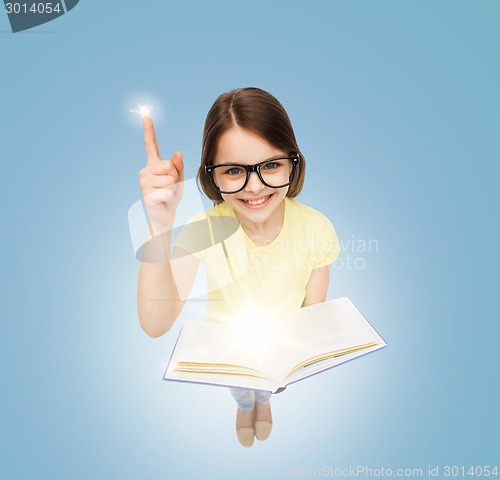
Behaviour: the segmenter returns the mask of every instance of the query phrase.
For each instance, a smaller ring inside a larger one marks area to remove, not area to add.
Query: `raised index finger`
[[[142,119],[143,120],[144,134],[144,143],[146,151],[147,157],[147,163],[151,163],[153,162],[160,161],[161,159],[156,138],[155,131],[152,119],[149,115],[144,115]]]

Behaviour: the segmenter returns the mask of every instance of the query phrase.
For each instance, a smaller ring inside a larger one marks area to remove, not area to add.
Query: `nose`
[[[244,190],[248,192],[257,193],[266,188],[267,187],[263,184],[258,176],[257,172],[253,171],[255,172],[251,172]]]

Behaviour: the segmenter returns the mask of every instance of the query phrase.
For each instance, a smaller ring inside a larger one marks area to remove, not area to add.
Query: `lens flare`
[[[131,113],[135,113],[141,116],[141,117],[145,116],[149,116],[152,109],[152,106],[150,105],[141,105],[143,106],[138,106],[138,108],[136,109],[131,109],[130,111]]]

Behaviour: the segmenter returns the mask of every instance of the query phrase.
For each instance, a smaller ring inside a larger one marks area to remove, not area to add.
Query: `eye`
[[[237,175],[239,175],[243,173],[243,169],[239,167],[231,167],[229,168],[223,172],[224,174],[232,176]]]
[[[275,162],[270,162],[264,165],[264,169],[269,170],[275,169],[279,167],[280,166],[279,163]]]
[[[279,159],[277,160],[272,160],[262,166],[262,169],[267,173],[275,173],[279,170],[281,171],[285,164],[286,160],[283,160]]]

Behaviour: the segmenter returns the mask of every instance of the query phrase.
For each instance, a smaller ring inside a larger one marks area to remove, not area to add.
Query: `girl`
[[[230,322],[248,312],[271,312],[275,317],[307,305],[325,301],[329,282],[329,265],[337,258],[340,248],[334,228],[328,219],[317,211],[294,200],[302,189],[305,173],[305,159],[297,144],[292,126],[286,111],[274,96],[258,88],[242,88],[219,95],[208,113],[204,128],[201,164],[198,173],[198,180],[204,192],[214,203],[214,207],[205,213],[210,218],[222,217],[235,219],[243,237],[247,264],[245,272],[233,281],[209,292],[208,320]],[[163,242],[166,259],[161,263],[141,263],[138,286],[138,312],[142,329],[151,337],[159,337],[169,330],[184,305],[180,284],[186,280],[188,291],[200,262],[205,261],[204,254],[185,255],[190,249],[188,235],[181,235],[170,254],[170,234],[176,209],[182,196],[183,162],[181,153],[177,150],[170,160],[162,160],[159,153],[152,121],[148,115],[143,120],[147,165],[139,174],[141,188],[153,232]],[[252,446],[255,438],[265,440],[271,432],[272,422],[270,406],[271,392],[231,388],[231,392],[237,403],[236,431],[239,442],[246,447]],[[183,255],[183,281],[175,277],[171,259]],[[259,313],[253,313],[255,322]]]

